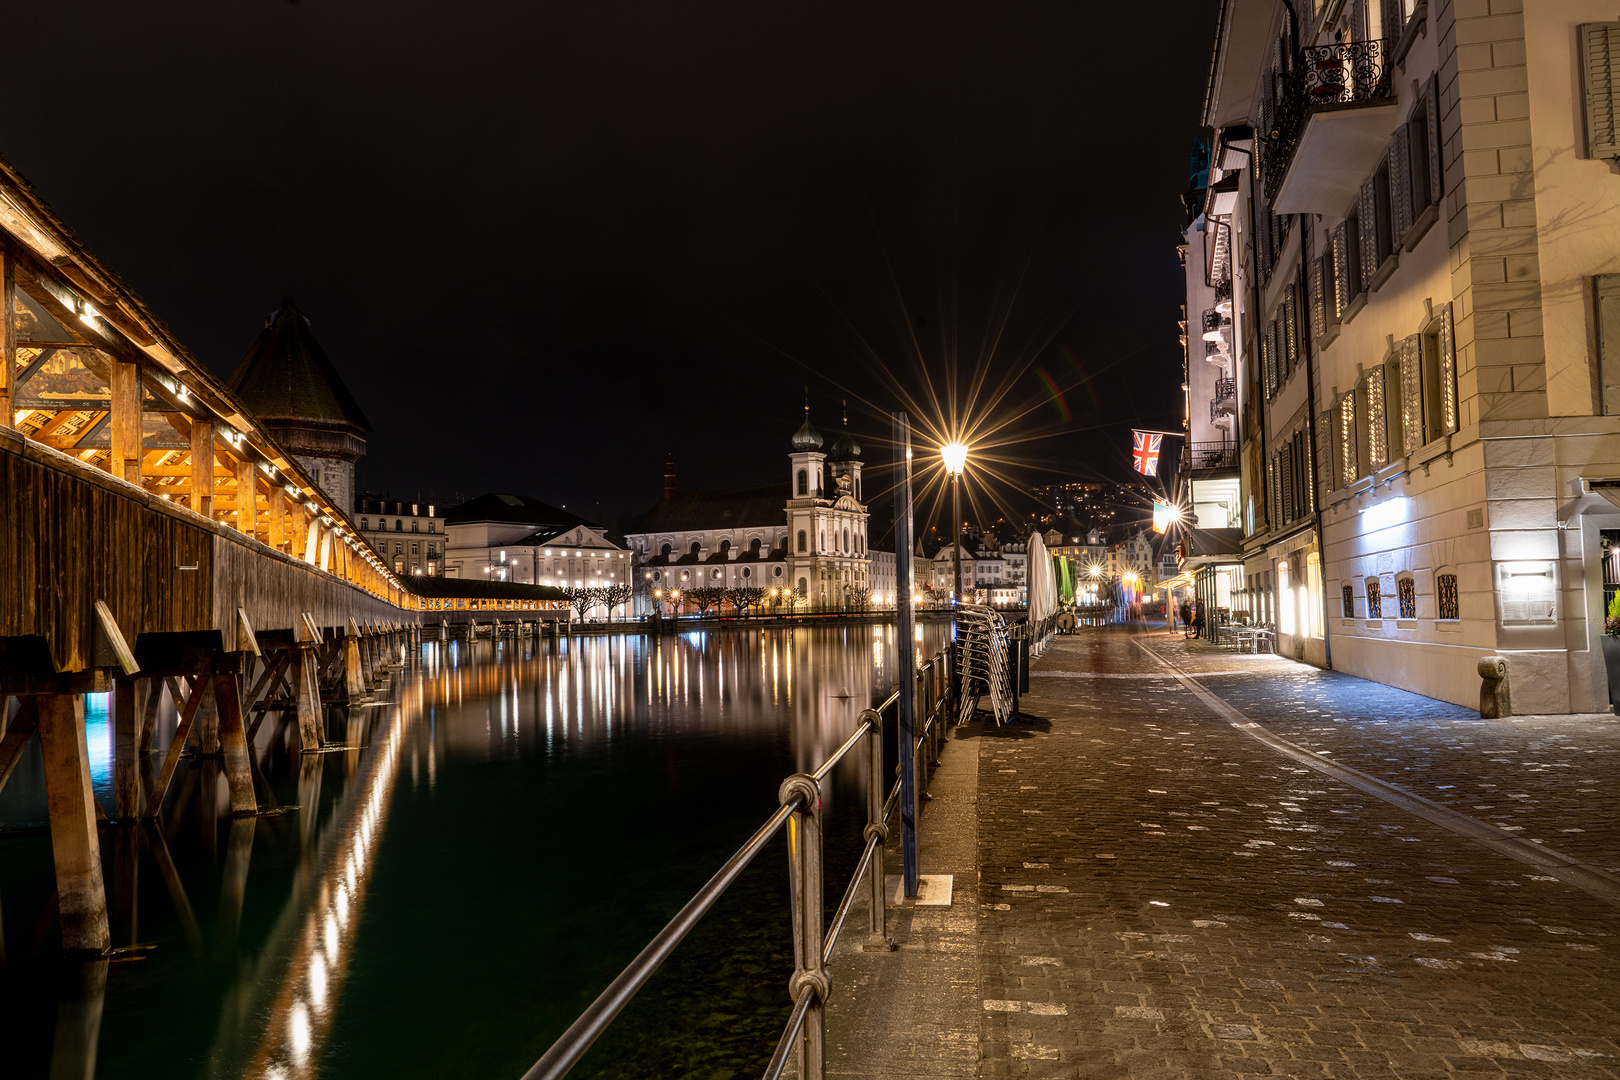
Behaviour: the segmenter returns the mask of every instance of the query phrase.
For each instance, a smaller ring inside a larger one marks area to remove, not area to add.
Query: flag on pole
[[[1158,460],[1163,437],[1161,434],[1133,430],[1133,466],[1135,471],[1146,476],[1157,476]]]

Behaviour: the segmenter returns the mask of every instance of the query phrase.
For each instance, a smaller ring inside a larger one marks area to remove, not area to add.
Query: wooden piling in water
[[[91,785],[82,694],[37,694],[38,730],[44,762],[48,809],[63,945],[68,950],[101,953],[109,947],[110,937],[94,797]]]

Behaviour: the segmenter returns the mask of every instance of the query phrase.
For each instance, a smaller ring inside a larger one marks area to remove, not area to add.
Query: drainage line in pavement
[[[1355,769],[1324,758],[1270,731],[1215,695],[1191,675],[1140,641],[1132,642],[1175,673],[1175,677],[1214,712],[1244,734],[1274,750],[1379,799],[1513,859],[1540,870],[1605,901],[1620,906],[1620,878],[1551,849],[1523,840],[1494,826],[1431,801],[1402,788]]]

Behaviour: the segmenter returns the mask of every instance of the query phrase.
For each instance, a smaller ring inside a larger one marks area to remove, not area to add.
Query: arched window
[[[363,517],[361,520],[360,527],[362,531],[369,531],[369,519]]]
[[[732,545],[730,540],[726,539],[721,542],[719,549],[721,555],[728,556]]]
[[[807,470],[800,469],[797,474],[797,495],[805,497],[808,493],[808,475]]]
[[[695,557],[699,556],[701,551],[701,543],[694,541],[690,547],[690,554]]]
[[[1354,596],[1352,583],[1344,583],[1342,587],[1342,609],[1344,618],[1354,618]]]
[[[851,551],[850,540],[850,533],[847,527],[843,531],[843,548],[845,553],[847,554]]]
[[[1415,581],[1411,575],[1404,575],[1397,580],[1398,617],[1402,619],[1413,619],[1417,618],[1416,609],[1416,602]]]
[[[1437,603],[1437,618],[1443,620],[1456,620],[1460,618],[1460,610],[1457,575],[1453,573],[1442,573],[1436,577]]]
[[[805,530],[799,530],[797,536],[797,551],[802,553],[807,551],[807,535]]]
[[[756,557],[760,554],[762,543],[761,539],[756,537],[750,541],[750,554]]]
[[[419,522],[413,520],[411,532],[419,532]]]
[[[1369,578],[1366,582],[1367,619],[1382,619],[1381,592],[1381,586],[1379,578]]]
[[[666,543],[661,546],[661,556],[667,559],[672,551],[672,544]]]
[[[825,530],[823,527],[819,534],[818,552],[823,552],[827,551]]]
[[[808,587],[807,578],[801,577],[798,582],[798,587],[797,591],[799,596],[804,598],[808,593]]]
[[[403,523],[401,519],[396,519],[394,531],[399,532],[403,532]]]

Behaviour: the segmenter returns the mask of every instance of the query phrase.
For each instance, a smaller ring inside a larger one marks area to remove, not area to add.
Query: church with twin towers
[[[824,436],[812,425],[807,404],[803,422],[789,440],[786,483],[713,490],[684,491],[676,486],[673,460],[666,464],[664,495],[627,537],[636,557],[644,592],[703,587],[785,589],[813,610],[857,610],[893,599],[878,594],[883,582],[874,582],[868,531],[868,508],[863,501],[861,448],[846,429],[826,450]]]

